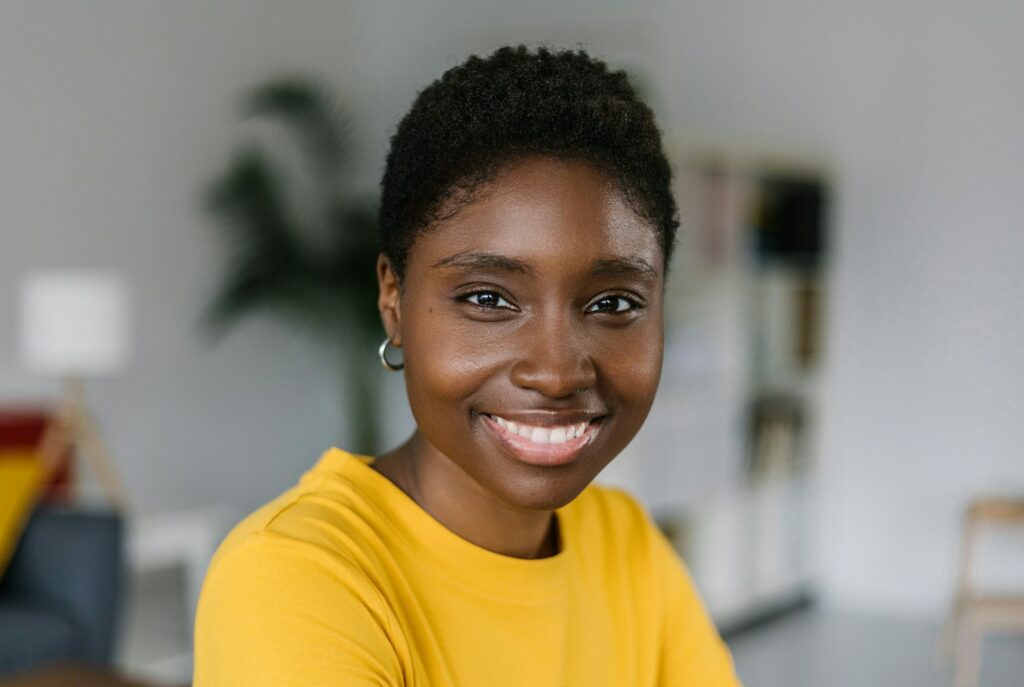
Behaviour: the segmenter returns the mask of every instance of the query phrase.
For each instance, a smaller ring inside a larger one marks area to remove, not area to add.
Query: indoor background
[[[681,252],[669,289],[673,309],[663,384],[648,427],[600,479],[626,487],[645,502],[681,548],[734,650],[740,675],[748,686],[951,684],[951,649],[942,632],[956,592],[965,510],[973,498],[1024,494],[1024,46],[1024,4],[1017,2],[695,2],[534,1],[334,2],[37,2],[0,0],[0,409],[58,402],[61,377],[32,368],[24,352],[25,292],[40,273],[100,272],[115,283],[127,315],[123,351],[114,370],[85,379],[86,394],[127,500],[125,607],[113,659],[122,670],[157,684],[184,684],[190,677],[189,609],[209,551],[234,521],[288,487],[330,446],[349,447],[353,431],[340,354],[375,358],[376,350],[337,352],[298,326],[259,312],[239,319],[218,341],[203,331],[200,318],[226,275],[228,250],[203,195],[248,141],[264,146],[285,172],[297,165],[272,123],[243,115],[245,94],[276,79],[318,78],[347,117],[354,153],[343,182],[351,197],[374,198],[390,133],[418,90],[467,56],[513,42],[585,48],[629,73],[654,108],[677,175],[682,217]],[[817,216],[813,251],[797,245],[795,259],[755,243],[778,195],[800,182],[811,189]],[[982,685],[1020,685],[1024,680],[1024,635],[999,634],[984,643]],[[1024,539],[996,534],[985,546],[986,575],[999,586],[1024,588]],[[399,378],[381,373],[383,445],[403,439],[412,425]],[[81,460],[82,500],[103,500],[102,480]]]

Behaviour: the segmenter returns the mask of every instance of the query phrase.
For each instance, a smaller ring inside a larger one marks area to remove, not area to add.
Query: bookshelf
[[[643,431],[628,450],[633,484],[687,561],[718,624],[725,627],[743,625],[751,618],[813,597],[815,584],[814,530],[820,407],[820,372],[825,349],[823,337],[828,279],[830,180],[827,165],[814,160],[692,148],[676,155],[677,188],[682,224],[666,297],[666,357],[659,397]]]

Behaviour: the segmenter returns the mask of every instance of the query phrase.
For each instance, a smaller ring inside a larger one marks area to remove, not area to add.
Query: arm
[[[198,605],[195,638],[195,687],[261,686],[288,687],[316,687],[326,685],[351,685],[359,687],[404,685],[403,671],[388,632],[391,622],[382,597],[357,567],[321,547],[261,531],[215,557],[206,578]]]
[[[658,531],[655,536],[657,553],[667,577],[666,583],[667,603],[658,686],[663,687],[741,687],[735,674],[731,654],[714,627],[685,565],[662,534]]]

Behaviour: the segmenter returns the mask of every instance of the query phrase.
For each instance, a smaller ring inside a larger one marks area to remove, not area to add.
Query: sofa
[[[90,511],[65,506],[41,505],[32,514],[0,584],[0,677],[64,661],[75,661],[101,667],[110,665],[120,617],[125,582],[123,519],[116,512]]]

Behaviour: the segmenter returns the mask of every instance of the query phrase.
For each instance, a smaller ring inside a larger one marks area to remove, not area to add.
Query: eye
[[[642,307],[637,301],[623,296],[613,295],[608,295],[602,297],[587,307],[586,312],[611,313],[622,313],[638,309]]]
[[[514,309],[511,303],[500,295],[492,291],[477,291],[461,297],[460,299],[473,304],[484,309]]]

